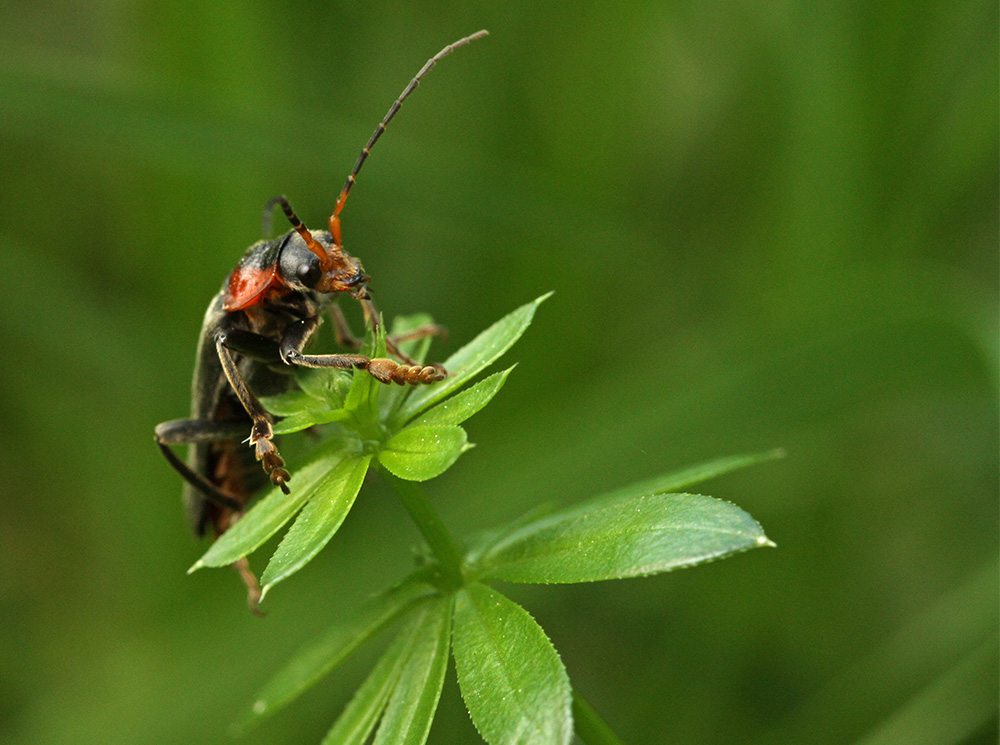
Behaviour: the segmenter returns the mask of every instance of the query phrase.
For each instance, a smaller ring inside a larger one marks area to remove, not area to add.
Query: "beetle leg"
[[[249,439],[251,447],[255,448],[256,459],[260,461],[272,484],[279,487],[285,494],[290,493],[286,483],[290,478],[288,471],[283,468],[284,462],[272,441],[274,436],[270,416],[245,382],[226,344],[227,335],[223,332],[216,335],[216,349],[224,372],[232,388],[253,422]]]
[[[279,352],[278,344],[274,340],[256,333],[240,329],[230,329],[223,332],[223,342],[227,349],[260,362],[274,364],[282,362]]]
[[[159,424],[155,430],[155,440],[168,463],[192,486],[196,489],[210,502],[238,513],[242,512],[243,507],[239,500],[224,492],[204,477],[196,472],[175,454],[168,446],[218,441],[240,437],[245,430],[245,420],[220,421],[214,420],[173,420]]]
[[[280,355],[287,364],[319,368],[359,369],[368,371],[377,381],[384,383],[411,384],[415,385],[435,382],[444,379],[445,373],[441,367],[400,364],[387,358],[371,358],[360,355],[303,355],[301,351],[318,324],[318,319],[314,317],[298,321],[288,327],[280,345]]]
[[[398,345],[403,342],[417,339],[432,335],[445,335],[446,331],[443,327],[432,324],[427,324],[404,334],[391,334],[386,337],[387,351],[401,361],[412,366],[420,364],[399,349]],[[336,341],[339,345],[355,351],[359,350],[363,342],[353,334],[339,305],[333,304],[329,307]],[[373,309],[368,314],[369,319],[377,317]],[[370,306],[370,301],[366,300],[365,304]]]
[[[403,342],[435,335],[447,336],[447,332],[444,327],[434,324],[426,324],[404,334],[390,334],[386,336],[386,344],[388,352],[409,366],[423,367],[421,364],[402,351],[398,345]],[[378,330],[379,314],[370,298],[366,298],[361,301],[366,317],[374,329]],[[447,373],[439,365],[432,365],[441,371],[443,375]]]
[[[336,341],[339,345],[355,351],[360,349],[362,345],[362,340],[355,336],[349,326],[341,308],[338,304],[334,303],[329,306],[329,309]]]

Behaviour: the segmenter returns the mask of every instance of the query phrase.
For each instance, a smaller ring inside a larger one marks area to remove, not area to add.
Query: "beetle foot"
[[[249,566],[248,558],[244,557],[231,565],[239,574],[247,588],[247,601],[249,610],[255,615],[264,617],[265,613],[260,609],[259,604],[261,596],[261,591],[259,583]]]
[[[270,424],[264,421],[264,426],[258,430],[257,424],[254,425],[251,442],[256,452],[256,459],[260,461],[272,484],[280,488],[285,495],[290,493],[287,483],[290,479],[290,474],[284,468],[284,461],[270,439],[272,435]]]
[[[374,358],[369,361],[366,368],[375,379],[383,383],[396,383],[400,385],[410,384],[412,385],[427,384],[443,380],[447,373],[443,368],[437,365],[420,366],[416,365],[403,365],[386,358]]]

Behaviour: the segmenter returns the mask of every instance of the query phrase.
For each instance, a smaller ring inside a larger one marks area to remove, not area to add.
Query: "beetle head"
[[[295,231],[289,233],[282,248],[279,264],[279,271],[285,284],[297,290],[314,290],[323,294],[347,292],[358,300],[369,298],[366,286],[370,279],[364,272],[360,262],[347,254],[335,243],[329,233],[321,232],[313,234],[299,223]]]

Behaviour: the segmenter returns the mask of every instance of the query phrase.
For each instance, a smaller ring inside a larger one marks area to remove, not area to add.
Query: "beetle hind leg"
[[[243,508],[241,501],[224,492],[202,475],[196,472],[170,449],[169,445],[182,445],[203,442],[213,442],[231,438],[238,432],[245,432],[245,422],[241,420],[227,421],[182,419],[168,421],[160,424],[155,428],[154,437],[165,459],[185,480],[209,501],[221,507],[241,513]]]

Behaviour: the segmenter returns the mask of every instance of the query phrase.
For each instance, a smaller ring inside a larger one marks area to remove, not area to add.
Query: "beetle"
[[[401,337],[388,336],[385,345],[394,358],[369,358],[355,353],[312,355],[303,351],[321,322],[323,311],[329,311],[338,343],[357,353],[361,342],[353,336],[335,299],[345,293],[361,303],[367,323],[377,326],[378,316],[366,286],[370,281],[358,260],[343,251],[339,214],[371,150],[406,99],[435,64],[456,49],[488,34],[483,30],[452,43],[428,60],[396,99],[363,148],[337,200],[326,231],[311,231],[299,220],[285,196],[271,198],[264,209],[264,235],[269,233],[271,210],[279,204],[293,229],[277,239],[264,239],[250,246],[206,311],[199,338],[193,381],[190,418],[167,421],[155,427],[155,440],[165,458],[185,480],[183,497],[191,528],[198,538],[210,532],[218,537],[238,520],[255,491],[269,481],[288,495],[290,475],[274,443],[273,420],[258,398],[287,390],[295,367],[315,367],[365,370],[381,383],[420,385],[441,381],[447,372],[439,365],[420,365],[399,350],[399,341],[440,333],[442,328],[429,324]],[[261,592],[245,558],[234,564],[248,588],[248,603],[255,613]],[[188,445],[187,459],[183,461],[170,446]]]

